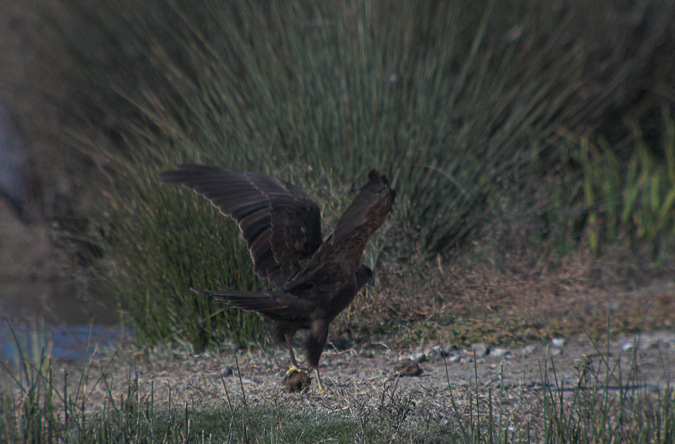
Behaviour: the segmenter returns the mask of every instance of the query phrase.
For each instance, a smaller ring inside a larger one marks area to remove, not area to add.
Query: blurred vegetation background
[[[253,289],[265,287],[251,272],[248,255],[233,223],[224,221],[205,201],[184,190],[161,185],[156,174],[184,161],[266,172],[301,186],[322,205],[326,234],[373,166],[389,176],[399,193],[393,215],[373,241],[366,258],[379,274],[404,265],[414,274],[428,263],[476,251],[486,238],[504,249],[535,248],[552,256],[583,248],[601,256],[606,247],[618,244],[649,256],[657,266],[668,266],[675,242],[675,2],[657,0],[541,1],[334,1],[142,1],[65,0],[19,4],[5,0],[16,12],[31,8],[33,19],[18,20],[11,31],[24,35],[32,56],[22,70],[3,69],[0,93],[25,134],[33,135],[31,160],[43,216],[53,222],[55,242],[74,253],[76,269],[85,270],[114,291],[139,338],[150,343],[169,340],[187,342],[200,349],[234,335],[239,343],[262,338],[263,320],[237,311],[220,312],[216,303],[188,292],[188,287]]]

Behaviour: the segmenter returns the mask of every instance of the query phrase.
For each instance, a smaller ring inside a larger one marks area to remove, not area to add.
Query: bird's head
[[[366,284],[374,285],[374,279],[372,270],[368,267],[362,264],[357,268],[356,275],[357,285],[358,289],[362,288]]]

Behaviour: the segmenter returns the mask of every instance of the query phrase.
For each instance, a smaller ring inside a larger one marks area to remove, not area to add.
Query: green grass
[[[621,159],[620,151],[609,146],[606,142],[596,146],[591,145],[588,140],[582,140],[578,157],[583,169],[583,192],[585,204],[588,211],[583,214],[589,247],[597,253],[601,247],[620,239],[632,245],[648,245],[661,262],[673,246],[672,242],[675,231],[675,125],[671,111],[663,108],[663,141],[652,146],[648,144],[639,125],[634,123],[632,127],[633,135],[626,160]]]
[[[670,385],[656,390],[646,385],[639,372],[639,361],[636,348],[627,369],[618,361],[610,360],[608,353],[598,353],[600,362],[593,363],[592,357],[586,356],[578,369],[578,381],[575,387],[565,387],[558,382],[554,364],[551,371],[542,370],[544,410],[547,421],[543,431],[547,442],[569,442],[588,443],[611,442],[671,442],[675,437],[675,411],[675,389]],[[663,368],[664,375],[668,375],[669,369]]]
[[[541,380],[534,397],[524,398],[524,392],[493,383],[486,387],[478,383],[478,368],[474,361],[475,386],[468,388],[455,387],[447,375],[447,388],[432,399],[414,402],[411,395],[399,390],[395,381],[365,399],[351,398],[345,393],[337,396],[346,407],[340,412],[313,405],[311,396],[303,407],[290,408],[283,400],[256,402],[233,396],[223,381],[227,396],[218,406],[194,407],[180,399],[173,399],[169,388],[169,399],[158,399],[153,384],[144,390],[130,371],[122,385],[122,393],[114,391],[109,365],[121,356],[115,355],[108,361],[85,361],[79,370],[59,376],[45,346],[33,355],[15,338],[17,353],[12,363],[0,363],[0,441],[10,443],[98,443],[129,442],[141,443],[294,442],[411,442],[509,443],[542,442],[552,443],[671,442],[675,435],[675,395],[673,387],[650,387],[642,381],[638,347],[627,362],[612,358],[598,344],[593,358],[587,356],[579,366],[575,386],[564,386],[557,378],[554,358],[541,363]],[[92,396],[103,388],[104,399],[92,405]],[[663,368],[667,380],[669,369]]]
[[[156,175],[180,162],[196,162],[271,173],[303,187],[320,202],[325,220],[334,221],[372,166],[387,174],[399,193],[394,212],[365,258],[379,272],[404,259],[411,264],[468,250],[499,223],[514,225],[503,231],[505,243],[518,236],[552,249],[571,249],[582,239],[597,251],[603,243],[634,239],[637,244],[670,245],[673,239],[672,174],[664,170],[664,157],[672,160],[673,116],[665,111],[663,127],[654,126],[654,115],[667,103],[673,75],[671,32],[675,6],[655,0],[641,0],[627,9],[625,2],[561,2],[556,8],[531,0],[513,2],[405,1],[392,4],[362,0],[336,2],[156,1],[111,3],[103,1],[64,0],[45,9],[43,29],[31,40],[45,47],[38,83],[58,90],[44,93],[58,104],[60,133],[52,156],[72,159],[64,171],[53,172],[45,161],[45,182],[58,173],[81,194],[63,204],[63,226],[72,226],[72,211],[86,222],[59,234],[95,267],[97,276],[116,293],[140,340],[152,343],[171,340],[192,343],[197,351],[231,336],[242,343],[260,338],[264,325],[259,318],[229,310],[213,316],[217,306],[188,292],[189,287],[254,289],[265,286],[253,276],[247,256],[232,224],[227,224],[197,196],[161,185]],[[631,128],[616,123],[629,114],[637,124]]]

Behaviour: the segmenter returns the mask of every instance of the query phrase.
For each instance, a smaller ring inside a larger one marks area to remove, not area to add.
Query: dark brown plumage
[[[192,290],[196,292],[211,295],[230,305],[241,309],[259,312],[276,322],[274,336],[279,343],[288,343],[293,367],[298,368],[291,345],[293,336],[298,329],[310,329],[305,348],[309,366],[315,369],[320,386],[318,369],[320,357],[326,342],[330,322],[347,307],[364,284],[372,281],[372,271],[361,263],[363,249],[374,232],[381,226],[391,209],[395,196],[385,177],[372,170],[352,203],[338,221],[333,232],[326,240],[322,239],[319,207],[299,188],[268,175],[252,172],[240,172],[200,165],[179,165],[176,170],[163,173],[160,177],[167,183],[180,184],[193,190],[205,197],[225,215],[236,220],[250,251],[253,262],[254,272],[279,290],[265,292]]]

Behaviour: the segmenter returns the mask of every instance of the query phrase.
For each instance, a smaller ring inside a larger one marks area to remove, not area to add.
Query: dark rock
[[[393,368],[399,376],[418,376],[422,374],[423,370],[418,363],[413,361],[409,359],[405,359],[395,364]]]

